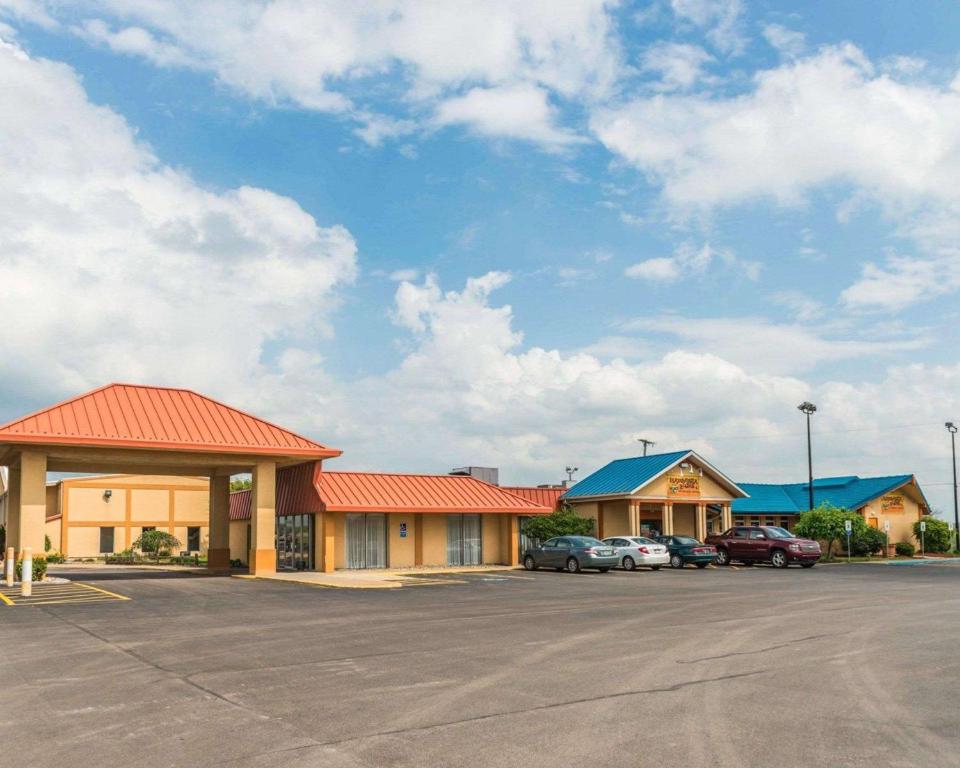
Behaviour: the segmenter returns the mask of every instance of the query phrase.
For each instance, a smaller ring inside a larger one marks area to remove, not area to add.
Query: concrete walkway
[[[267,576],[258,576],[236,575],[235,578],[250,579],[263,579],[301,583],[320,587],[362,589],[389,589],[407,586],[418,586],[441,582],[430,577],[434,576],[454,574],[473,574],[489,572],[516,570],[515,566],[491,565],[482,566],[430,567],[395,569],[345,570],[328,573],[311,571],[289,572],[280,572]],[[446,578],[442,583],[451,583]]]

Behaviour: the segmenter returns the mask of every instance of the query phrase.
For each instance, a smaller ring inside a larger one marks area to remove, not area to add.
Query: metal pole
[[[809,502],[809,509],[814,510],[814,490],[813,483],[812,460],[811,420],[809,411],[806,415],[807,421],[808,455]]]
[[[10,587],[14,586],[15,578],[15,552],[14,547],[11,546],[6,549],[5,570],[5,578],[6,586]]]
[[[29,598],[32,594],[32,548],[26,546],[23,551],[21,582],[21,595]]]
[[[956,446],[955,441],[957,429],[954,425],[950,430],[951,434],[952,451],[953,473],[954,506],[955,520],[955,535],[960,536],[960,512],[958,512],[957,468],[956,453]],[[955,549],[960,549],[960,540],[958,538]]]

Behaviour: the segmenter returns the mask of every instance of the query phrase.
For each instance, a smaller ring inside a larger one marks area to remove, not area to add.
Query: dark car
[[[566,536],[551,539],[537,546],[531,546],[524,552],[523,563],[526,570],[535,570],[540,567],[549,567],[574,573],[578,572],[582,569],[595,569],[605,573],[619,564],[619,556],[616,549],[595,538],[587,536]]]
[[[750,566],[758,562],[768,562],[777,568],[785,568],[792,563],[798,563],[805,568],[812,568],[821,558],[821,549],[819,543],[813,540],[799,538],[785,529],[777,526],[735,526],[721,534],[708,536],[707,541],[717,547],[717,563],[724,566],[735,560]]]
[[[694,564],[698,568],[704,568],[715,560],[717,556],[717,551],[715,547],[702,543],[693,537],[677,535],[656,536],[656,540],[666,546],[670,555],[670,565],[674,568],[682,568],[688,564]]]

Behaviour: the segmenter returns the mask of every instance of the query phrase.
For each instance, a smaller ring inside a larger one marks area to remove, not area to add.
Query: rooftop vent
[[[490,467],[466,466],[468,467],[455,468],[450,471],[449,475],[460,476],[469,476],[493,485],[499,485],[499,468]]]

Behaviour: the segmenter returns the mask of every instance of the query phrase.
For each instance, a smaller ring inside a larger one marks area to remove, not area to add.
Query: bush
[[[143,552],[154,552],[156,560],[158,563],[161,557],[169,555],[169,551],[180,548],[180,541],[174,536],[168,532],[156,530],[152,530],[143,532],[132,545]]]
[[[523,525],[523,533],[533,539],[541,542],[558,536],[577,535],[594,536],[594,519],[580,517],[571,507],[565,505],[558,510],[548,515],[533,517],[525,521]]]
[[[800,515],[794,531],[797,536],[825,542],[827,546],[826,559],[831,559],[834,543],[843,542],[842,547],[845,548],[845,521],[850,519],[852,526],[852,539],[860,538],[868,527],[866,522],[861,515],[842,508],[836,507],[828,503],[823,503],[815,509],[805,512]]]
[[[916,548],[911,542],[902,541],[895,544],[895,555],[912,557],[916,553]]]
[[[951,548],[952,538],[948,523],[932,516],[928,515],[922,519],[926,524],[926,530],[923,534],[924,550],[928,552],[948,552]],[[913,525],[913,533],[917,543],[921,541],[920,520]]]
[[[49,535],[44,535],[44,553],[50,553],[52,546],[51,541]]]
[[[66,557],[62,554],[57,552],[53,552],[46,555],[46,559],[47,563],[54,563],[61,564],[66,562]]]
[[[47,562],[45,557],[41,556],[36,556],[32,558],[32,581],[37,582],[42,581],[46,574],[47,570]],[[15,568],[16,580],[22,580],[23,564],[22,559],[17,561]]]
[[[878,529],[867,526],[864,529],[851,537],[851,553],[856,556],[864,556],[876,554],[882,551],[886,543],[886,536],[884,532]]]

